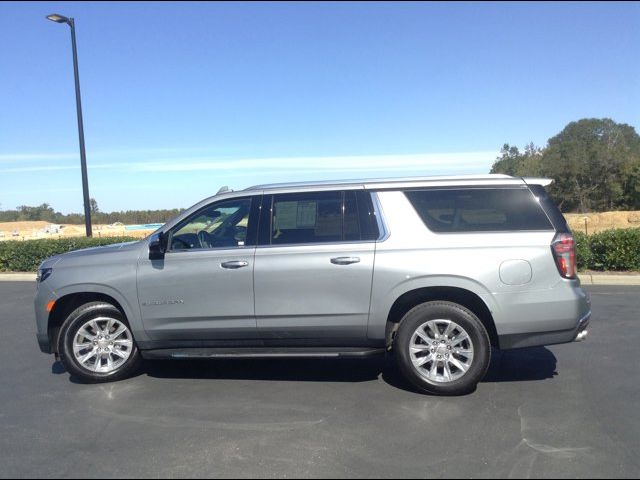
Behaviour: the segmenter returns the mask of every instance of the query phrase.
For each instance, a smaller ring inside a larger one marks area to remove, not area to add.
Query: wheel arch
[[[57,298],[48,318],[48,325],[47,330],[52,353],[58,353],[58,343],[60,331],[63,324],[67,317],[76,309],[80,306],[90,302],[101,301],[111,304],[120,311],[131,327],[131,314],[128,308],[124,307],[125,303],[119,300],[113,295],[98,291],[75,291],[63,295]]]
[[[430,301],[450,301],[458,304],[468,309],[476,315],[487,329],[492,347],[499,348],[499,338],[492,312],[487,304],[477,293],[465,288],[453,286],[428,286],[415,288],[405,292],[396,299],[389,311],[386,322],[385,339],[387,348],[391,347],[397,330],[404,315],[417,305]]]

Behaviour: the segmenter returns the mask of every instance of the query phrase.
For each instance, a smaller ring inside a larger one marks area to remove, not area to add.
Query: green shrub
[[[586,269],[604,271],[635,271],[640,270],[640,229],[611,229],[588,236],[579,232],[574,232],[577,246],[576,251],[579,271]]]
[[[589,236],[589,245],[592,256],[591,264],[588,268],[596,270],[612,270],[616,271],[633,270],[640,270],[640,229],[620,229],[616,230],[608,230]]]
[[[577,266],[579,270],[591,269],[593,264],[594,257],[591,249],[588,236],[581,232],[574,232],[574,236],[576,243],[576,250]]]
[[[80,237],[76,238],[48,239],[21,241],[6,241],[0,242],[0,272],[6,272],[10,271],[21,272],[36,271],[41,262],[46,258],[55,255],[79,249],[107,245],[111,244],[139,240],[131,237],[111,237],[93,238]]]

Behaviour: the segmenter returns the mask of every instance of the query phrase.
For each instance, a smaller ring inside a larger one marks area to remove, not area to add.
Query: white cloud
[[[115,159],[122,158],[129,159],[133,157],[144,157],[152,155],[155,156],[168,153],[177,154],[188,152],[194,153],[198,152],[203,153],[210,153],[217,149],[205,148],[183,148],[173,147],[169,148],[161,147],[156,147],[152,148],[146,148],[96,151],[90,150],[86,153],[89,159]],[[0,162],[10,163],[30,161],[37,161],[56,160],[60,161],[67,160],[79,160],[80,156],[79,151],[73,152],[42,152],[36,153],[32,152],[28,153],[0,153]],[[225,148],[226,152],[230,148]]]
[[[29,161],[52,160],[66,160],[79,158],[79,153],[20,153],[18,154],[0,154],[0,162],[16,162]]]
[[[255,175],[276,171],[289,173],[356,172],[376,171],[380,172],[393,171],[397,172],[408,171],[440,172],[445,173],[467,171],[472,172],[487,171],[497,156],[495,151],[482,151],[480,152],[469,152],[387,155],[274,157],[269,158],[221,159],[209,157],[182,157],[164,158],[156,160],[133,162],[89,163],[89,170],[111,170],[121,172],[140,172],[159,173],[182,172],[213,171],[232,173],[238,175]],[[42,165],[15,167],[0,169],[0,173],[41,172],[61,170],[78,170],[80,165],[69,164],[67,165]]]
[[[65,165],[67,166],[59,165],[41,165],[39,166],[19,167],[15,167],[0,169],[0,173],[12,173],[35,172],[56,171],[67,170],[74,170],[79,169],[79,166]]]
[[[496,152],[462,152],[454,153],[387,155],[339,156],[305,157],[286,157],[227,160],[218,160],[207,158],[178,158],[174,159],[148,162],[135,162],[127,166],[134,171],[157,172],[177,172],[219,170],[241,171],[270,170],[305,171],[346,170],[350,171],[367,170],[393,170],[481,168],[491,164],[496,156]]]

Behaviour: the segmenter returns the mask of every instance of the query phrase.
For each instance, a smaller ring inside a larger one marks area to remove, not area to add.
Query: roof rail
[[[516,180],[521,181],[520,178],[502,174],[467,174],[467,175],[445,176],[447,175],[435,176],[420,176],[358,179],[338,180],[310,181],[279,183],[255,185],[244,190],[253,190],[268,189],[290,187],[299,187],[336,186],[352,184],[387,184],[391,185],[401,183],[448,181],[471,181],[494,180]]]
[[[527,184],[546,186],[550,185],[554,180],[549,178],[535,177],[522,177],[523,181]]]

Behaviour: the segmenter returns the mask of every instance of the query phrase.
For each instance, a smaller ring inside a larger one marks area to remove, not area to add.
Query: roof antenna
[[[222,194],[224,193],[231,192],[234,191],[228,188],[230,187],[226,186],[222,186],[218,191],[216,195]]]

